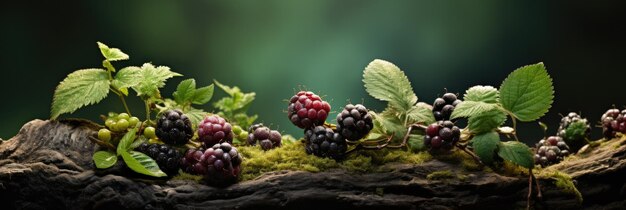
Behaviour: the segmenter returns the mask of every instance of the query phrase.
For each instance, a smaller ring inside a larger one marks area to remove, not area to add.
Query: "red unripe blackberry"
[[[298,127],[306,129],[318,125],[323,125],[327,117],[331,107],[327,102],[322,100],[319,96],[309,91],[300,91],[290,99],[290,102],[288,108],[288,116],[291,122]]]
[[[229,123],[223,118],[217,115],[213,115],[205,118],[198,126],[198,134],[199,140],[203,142],[205,147],[211,147],[216,144],[225,142],[232,143],[233,136],[232,131],[232,127],[230,123]]]

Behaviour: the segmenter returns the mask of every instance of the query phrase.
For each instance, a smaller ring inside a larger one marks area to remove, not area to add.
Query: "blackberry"
[[[215,115],[207,117],[199,124],[198,128],[198,132],[199,140],[203,142],[205,147],[209,148],[216,144],[226,142],[232,144],[233,135],[232,131],[232,127],[230,123],[226,122],[225,118]]]
[[[327,117],[331,107],[327,102],[322,100],[319,96],[309,91],[300,91],[290,99],[290,103],[288,107],[288,116],[291,122],[298,127],[304,129],[309,128],[313,126],[319,125],[323,125]]]
[[[180,110],[168,110],[161,114],[157,121],[156,136],[164,142],[168,144],[175,145],[184,145],[192,138],[193,134],[192,126],[191,122],[187,116],[183,114]]]
[[[587,120],[574,112],[570,112],[568,115],[563,117],[557,132],[558,136],[564,139],[565,142],[569,144],[575,152],[587,143],[587,139],[590,134],[591,130],[591,126]]]
[[[337,132],[341,134],[345,139],[352,140],[356,140],[360,139],[364,137],[371,131],[373,127],[373,123],[372,118],[368,111],[366,107],[360,104],[355,105],[349,104],[345,106],[343,111],[337,115]]]
[[[555,164],[561,162],[564,158],[570,154],[570,148],[562,138],[558,136],[551,136],[546,139],[542,139],[537,143],[534,158],[535,164],[539,164],[544,167]]]
[[[249,131],[252,131],[248,135],[247,140],[248,144],[253,146],[259,143],[262,149],[266,151],[273,148],[280,147],[282,143],[282,136],[279,132],[275,130],[271,130],[267,127],[266,127],[261,124],[257,124],[250,127]]]
[[[322,126],[316,126],[316,127],[305,130],[305,134],[304,138],[306,143],[306,152],[320,157],[329,157],[338,160],[342,159],[347,149],[347,145],[345,139],[338,133],[329,128]]]
[[[142,143],[136,150],[145,154],[155,160],[161,170],[170,176],[177,174],[180,168],[180,163],[182,155],[179,151],[172,147],[164,144],[154,144]]]
[[[442,151],[446,151],[451,150],[458,141],[459,141],[461,132],[459,128],[455,126],[453,122],[449,121],[438,121],[440,122],[433,123],[428,126],[426,130],[426,134],[424,137],[424,145],[429,148],[431,152]]]
[[[241,173],[241,168],[242,158],[235,147],[228,143],[220,143],[214,145],[210,148],[206,149],[189,149],[185,154],[181,162],[183,170],[188,173],[198,175],[202,175],[209,184],[216,186],[225,186],[236,183]]]
[[[603,114],[601,118],[601,122],[603,130],[603,134],[606,139],[611,139],[616,137],[617,133],[626,133],[626,119],[624,119],[626,115],[626,110],[621,110],[621,113],[619,109],[609,109]]]
[[[462,102],[462,101],[458,99],[456,95],[452,93],[446,93],[441,97],[436,99],[433,103],[433,114],[436,120],[437,121],[441,121],[450,120],[450,117],[456,106],[457,105]]]

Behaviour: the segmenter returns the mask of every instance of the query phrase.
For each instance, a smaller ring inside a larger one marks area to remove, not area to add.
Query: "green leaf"
[[[495,109],[469,118],[468,121],[468,127],[471,132],[475,134],[480,134],[492,131],[497,128],[501,125],[507,120],[506,116],[500,109]]]
[[[106,60],[111,61],[128,60],[129,58],[129,56],[121,51],[120,49],[116,48],[110,48],[106,45],[100,42],[97,42],[98,45],[102,54],[105,58]]]
[[[456,106],[450,118],[454,119],[462,117],[470,117],[482,114],[482,113],[490,111],[498,108],[497,104],[494,104],[477,101],[464,101],[462,102]]]
[[[490,132],[475,136],[472,140],[472,143],[474,151],[485,164],[489,164],[493,163],[493,158],[496,153],[496,151],[500,142],[500,138],[498,133],[492,131]]]
[[[204,110],[200,109],[191,108],[191,109],[185,112],[185,115],[189,118],[193,125],[197,126],[201,120],[202,121],[205,118],[207,114]]]
[[[478,101],[488,103],[498,103],[499,99],[499,91],[495,88],[491,86],[482,86],[478,85],[470,88],[467,90],[464,96],[464,100],[467,101]]]
[[[108,79],[108,71],[101,69],[86,69],[76,71],[68,75],[57,87],[54,94],[51,112],[51,119],[55,119],[60,115],[66,113],[71,113],[84,106],[97,103],[104,99],[109,94],[109,87],[110,83]]]
[[[134,141],[136,136],[137,128],[132,128],[134,129],[131,129],[123,136],[118,145],[117,149],[117,153],[118,155],[123,153],[124,152],[128,151],[131,147],[131,146]]]
[[[418,99],[414,92],[408,79],[404,73],[395,65],[387,61],[376,59],[369,64],[364,70],[363,81],[367,92],[374,98],[384,101],[388,101],[390,105],[395,107],[403,111],[407,111],[412,108]]]
[[[408,110],[406,114],[410,122],[409,124],[418,123],[426,124],[427,125],[432,123],[436,121],[432,112],[432,108],[427,105],[422,103],[418,103],[410,109]]]
[[[214,84],[215,84],[221,89],[225,92],[232,97],[233,95],[234,97],[235,93],[241,93],[241,90],[237,87],[236,86],[231,88],[231,87],[225,85],[220,83],[216,80],[214,80]]]
[[[545,114],[551,106],[554,96],[554,90],[552,80],[548,74],[542,62],[537,64],[530,65],[519,68],[510,74],[503,82],[500,87],[500,101],[505,109],[509,110],[511,112],[521,121],[526,122],[536,120]]]
[[[93,154],[93,160],[97,168],[101,169],[105,169],[110,167],[116,164],[117,162],[117,155],[111,152],[107,151],[98,151]]]
[[[133,66],[129,66],[131,67],[126,67],[117,72],[111,84],[116,88],[121,90],[125,95],[128,95],[128,91],[127,88],[132,87],[138,84],[140,80],[141,76],[141,68]]]
[[[532,153],[530,149],[526,144],[516,141],[510,141],[506,142],[501,142],[498,147],[498,155],[504,159],[512,162],[520,166],[530,169],[534,167],[534,161]]]
[[[162,171],[161,171],[157,164],[153,159],[146,155],[140,152],[134,151],[129,152],[125,151],[120,154],[121,155],[127,166],[134,171],[138,173],[150,176],[157,177],[161,177],[168,176]]]
[[[177,89],[173,94],[173,96],[175,100],[178,104],[185,104],[185,102],[189,101],[193,98],[196,91],[196,83],[194,79],[189,79],[181,81],[178,85]]]
[[[408,139],[407,142],[407,143],[409,146],[410,151],[415,152],[424,150],[425,148],[423,140],[424,140],[424,135],[410,134]]]
[[[145,63],[141,68],[141,73],[138,85],[133,86],[133,88],[138,94],[138,96],[155,97],[159,95],[159,88],[161,88],[165,85],[165,81],[170,78],[177,76],[183,76],[175,72],[170,71],[170,68],[165,66],[160,66],[156,67],[149,63]]]
[[[407,129],[404,125],[403,121],[398,118],[393,112],[385,111],[379,114],[372,112],[369,113],[373,116],[374,124],[374,130],[380,132],[386,136],[393,136],[393,140],[401,140],[406,133]]]
[[[206,103],[212,99],[214,91],[214,86],[212,83],[211,85],[197,89],[194,94],[193,96],[192,103],[195,104],[201,105]]]

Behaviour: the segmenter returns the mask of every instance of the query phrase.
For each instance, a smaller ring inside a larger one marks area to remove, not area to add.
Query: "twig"
[[[529,186],[528,185],[529,190],[528,188],[527,203],[527,209],[530,210],[531,197],[532,193],[532,180],[533,176],[532,173],[532,169],[529,169],[529,178],[528,182]]]
[[[102,141],[91,136],[89,136],[89,140],[90,140],[97,144],[101,146],[106,147],[110,149],[115,150],[116,148],[115,146],[107,142]]]
[[[465,153],[469,155],[478,163],[483,166],[484,166],[484,164],[476,154],[469,150],[465,144],[457,144],[456,147],[460,149],[465,152]]]
[[[540,199],[542,198],[542,192],[540,186],[539,181],[535,176],[534,178],[534,174],[531,173],[532,178],[536,181],[535,182],[537,190],[537,198]]]

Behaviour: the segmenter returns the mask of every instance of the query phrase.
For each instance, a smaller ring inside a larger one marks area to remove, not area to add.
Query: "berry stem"
[[[507,110],[503,108],[501,110],[508,114],[511,118],[512,119],[513,129],[516,130],[517,130],[516,123],[517,125],[516,120],[515,114],[510,111]],[[513,133],[513,135],[516,141],[519,141],[519,138],[518,138],[516,133],[517,132]]]
[[[456,147],[463,151],[467,154],[471,156],[474,160],[482,166],[484,166],[484,164],[477,155],[468,149],[466,144],[457,144]]]
[[[89,136],[89,140],[90,140],[99,145],[107,148],[113,150],[117,149],[116,148],[115,146],[107,142],[105,142],[91,136]]]
[[[114,88],[112,87],[110,87],[111,91],[117,95],[118,95],[126,111],[127,114],[128,112],[128,115],[132,117],[132,115],[129,108],[128,107],[127,103],[126,102],[123,94]]]
[[[150,107],[148,101],[149,100],[144,100],[145,105],[146,119],[146,120],[150,120]]]

